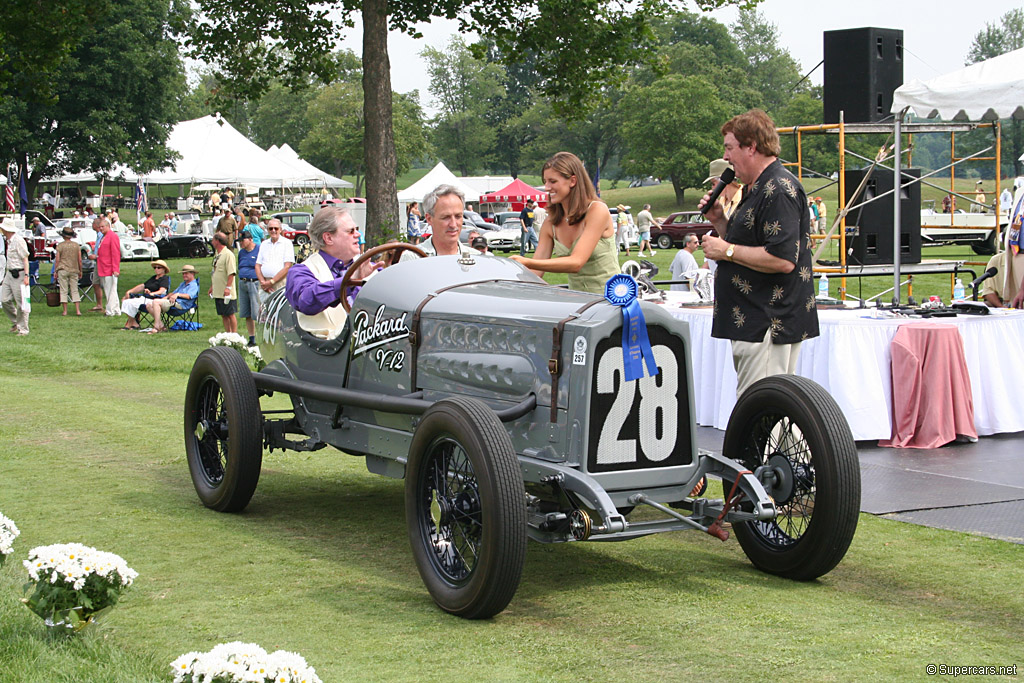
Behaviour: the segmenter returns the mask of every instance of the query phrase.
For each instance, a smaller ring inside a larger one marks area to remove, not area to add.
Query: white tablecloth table
[[[921,319],[874,319],[869,310],[819,310],[820,336],[803,343],[796,373],[820,383],[837,401],[850,425],[856,440],[889,439],[892,429],[891,342],[899,326],[916,322]],[[978,435],[1024,431],[1024,409],[1017,407],[1024,385],[1024,312],[1006,310],[1006,314],[932,319],[939,322],[957,325],[962,337],[973,397],[975,424]],[[699,424],[724,429],[736,400],[736,376],[732,361],[730,341],[711,338],[712,314],[711,308],[681,308],[668,304],[667,308],[672,315],[689,323],[692,348],[696,420]]]

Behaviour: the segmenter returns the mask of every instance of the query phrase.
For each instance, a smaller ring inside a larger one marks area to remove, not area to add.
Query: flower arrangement
[[[21,533],[12,520],[0,513],[0,568],[4,565],[8,555],[12,552],[14,539]]]
[[[180,656],[170,664],[174,671],[174,683],[322,683],[315,670],[307,664],[303,657],[295,653],[279,650],[269,654],[257,645],[249,643],[231,642],[218,645],[206,653],[190,652]]]
[[[237,333],[221,332],[210,338],[209,343],[211,347],[220,346],[224,346],[235,348],[244,358],[251,359],[254,369],[258,371],[262,369],[266,364],[262,357],[260,350],[257,346],[249,346],[246,339]]]
[[[35,547],[23,563],[29,574],[31,581],[25,584],[26,591],[34,585],[35,589],[30,597],[21,601],[32,611],[44,619],[44,623],[51,629],[76,633],[95,622],[113,608],[123,591],[130,587],[138,574],[118,555],[75,543]]]

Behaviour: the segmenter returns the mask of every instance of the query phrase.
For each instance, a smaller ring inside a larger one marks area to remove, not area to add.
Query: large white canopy
[[[478,201],[480,196],[479,192],[463,182],[452,173],[443,163],[439,162],[436,166],[421,179],[405,189],[398,192],[398,202],[421,202],[424,196],[441,184],[450,184],[464,193],[466,201]]]
[[[891,112],[898,113],[909,106],[917,115],[929,118],[938,116],[945,120],[990,120],[1012,118],[1024,119],[1024,48],[1022,48],[925,81],[915,80],[907,83],[895,90]]]
[[[285,144],[279,148],[275,145],[268,149],[268,153],[296,169],[302,175],[311,177],[318,187],[352,188],[353,184],[323,171],[301,158],[289,144]]]
[[[353,187],[350,183],[316,170],[299,168],[267,152],[241,134],[220,116],[207,116],[178,123],[173,129],[168,140],[168,147],[180,155],[180,159],[164,170],[143,174],[142,179],[149,184],[189,184],[210,183],[219,187],[241,185],[264,187],[321,187],[326,183],[333,187]],[[110,179],[133,183],[139,179],[139,174],[127,167],[118,167],[105,175]],[[69,174],[61,177],[61,182],[91,182],[99,179],[95,174]]]

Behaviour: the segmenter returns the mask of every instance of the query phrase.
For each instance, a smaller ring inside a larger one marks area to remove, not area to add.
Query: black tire
[[[861,489],[859,462],[851,431],[838,405],[821,386],[806,378],[790,375],[777,375],[755,382],[739,399],[730,417],[724,440],[723,453],[754,472],[763,465],[773,466],[779,475],[774,486],[765,487],[775,500],[778,513],[776,519],[765,522],[742,522],[733,525],[735,535],[750,561],[762,571],[801,581],[812,580],[832,570],[847,552],[857,527]],[[732,481],[722,481],[727,495],[732,485]]]
[[[309,243],[309,236],[302,234],[300,234],[295,236],[294,244],[299,247],[301,247]]]
[[[971,243],[971,248],[976,254],[983,255],[994,255],[996,252],[996,235],[993,229],[988,235],[984,241]]]
[[[667,234],[662,234],[658,236],[656,241],[658,248],[663,249],[669,249],[673,246],[673,242],[671,237]]]
[[[188,256],[192,258],[202,258],[208,256],[207,245],[201,242],[197,241],[191,243],[188,248]]]
[[[412,439],[406,475],[405,503],[407,524],[413,553],[420,575],[436,603],[445,611],[469,619],[486,619],[500,612],[508,605],[518,588],[525,560],[527,529],[524,486],[520,467],[507,432],[492,411],[478,400],[460,397],[440,401],[426,411]]]
[[[255,491],[260,474],[262,459],[262,420],[257,390],[249,368],[235,348],[213,347],[203,351],[195,361],[187,386],[184,415],[184,433],[187,458],[193,483],[199,497],[205,506],[223,512],[236,512],[245,508]]]

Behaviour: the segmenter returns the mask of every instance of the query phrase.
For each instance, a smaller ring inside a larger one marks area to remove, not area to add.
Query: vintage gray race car
[[[655,304],[641,304],[659,374],[625,382],[622,342],[623,311],[600,297],[549,286],[512,260],[485,255],[477,257],[437,257],[396,264],[367,280],[338,336],[327,340],[303,330],[282,289],[269,299],[258,328],[266,368],[253,373],[236,350],[217,346],[201,352],[189,377],[184,410],[184,438],[193,483],[204,505],[223,512],[245,509],[257,486],[264,449],[317,450],[327,446],[364,458],[370,472],[405,479],[405,507],[410,540],[421,577],[440,608],[467,618],[488,618],[504,609],[517,591],[528,542],[618,541],[660,532],[697,529],[725,540],[729,523],[748,557],[762,571],[809,581],[831,570],[845,555],[856,529],[860,500],[860,472],[851,432],[836,403],[821,387],[802,377],[778,376],[759,381],[739,398],[725,434],[724,456],[696,447],[688,326]],[[260,397],[278,392],[290,395],[293,411],[262,412]],[[709,474],[723,481],[724,499],[701,498]],[[349,282],[363,259],[415,246],[385,245],[368,251],[348,271]],[[631,521],[630,513],[641,505],[658,511]]]

